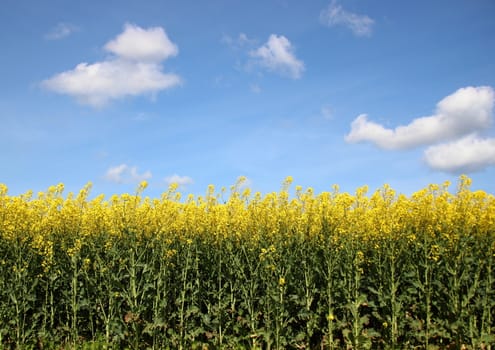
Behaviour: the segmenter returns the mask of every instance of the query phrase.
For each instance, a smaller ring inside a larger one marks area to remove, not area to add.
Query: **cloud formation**
[[[369,120],[367,115],[363,114],[359,116],[352,122],[350,134],[346,135],[345,140],[350,143],[363,142],[371,142],[381,148],[391,150],[412,148],[420,146],[453,139],[473,132],[487,129],[491,126],[494,101],[494,90],[489,87],[465,87],[438,102],[435,114],[413,120],[410,124],[391,129],[386,128],[382,125]]]
[[[245,33],[241,33],[236,37],[234,38],[228,35],[223,35],[221,41],[221,42],[225,44],[232,49],[236,50],[241,49],[247,47],[251,47],[257,44],[257,40],[249,38]]]
[[[368,119],[367,115],[363,114],[357,117],[351,124],[351,132],[344,137],[348,143],[369,142],[383,149],[390,150],[408,149],[423,146],[429,146],[425,152],[425,162],[431,169],[455,173],[478,171],[495,164],[495,139],[482,138],[477,134],[491,128],[493,121],[493,112],[495,101],[495,92],[491,87],[483,86],[479,87],[466,87],[458,90],[440,101],[433,115],[415,119],[409,124],[390,129]]]
[[[113,40],[107,43],[104,48],[108,51],[116,55],[122,59],[139,62],[160,62],[179,53],[177,45],[170,41],[170,40],[162,27],[153,27],[148,29],[144,29],[134,25],[126,24],[124,31]]]
[[[165,183],[169,185],[174,184],[176,184],[181,187],[185,187],[186,186],[194,183],[192,178],[188,176],[182,176],[175,174],[164,178]]]
[[[152,177],[152,173],[149,170],[143,173],[139,173],[137,167],[133,166],[132,167],[126,164],[121,164],[114,167],[110,167],[105,174],[104,177],[106,180],[117,183],[138,183],[142,181],[150,179]]]
[[[91,64],[85,63],[78,64],[74,69],[60,73],[42,82],[42,86],[57,93],[69,95],[76,98],[81,103],[97,107],[101,107],[113,100],[129,96],[136,96],[144,94],[150,94],[179,85],[182,79],[177,75],[170,73],[164,73],[162,63],[166,59],[178,54],[178,48],[168,37],[163,28],[157,27],[146,29],[127,23],[123,32],[105,45],[104,49],[114,55],[103,61]]]
[[[45,35],[45,39],[50,40],[59,40],[65,38],[69,36],[73,33],[79,30],[80,29],[76,26],[72,24],[68,23],[60,22],[48,33]]]
[[[473,172],[482,170],[489,166],[495,166],[495,138],[481,138],[475,134],[471,134],[462,138],[452,142],[431,146],[425,152],[425,160],[429,167],[433,169],[456,174]]]
[[[352,31],[357,36],[370,36],[372,33],[372,28],[374,24],[374,20],[367,16],[353,13],[345,10],[342,6],[338,4],[337,0],[332,0],[329,6],[320,12],[320,21],[327,26],[336,26],[341,25],[346,27]]]
[[[264,45],[250,52],[250,56],[255,59],[256,63],[270,71],[276,72],[282,75],[291,77],[291,78],[296,79],[300,78],[305,69],[303,61],[297,59],[294,52],[294,48],[288,39],[282,35],[280,36],[272,34]]]

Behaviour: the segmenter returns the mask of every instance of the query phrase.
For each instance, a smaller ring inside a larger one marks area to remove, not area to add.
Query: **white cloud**
[[[104,178],[112,182],[121,183],[122,181],[122,176],[123,172],[127,169],[127,165],[123,164],[121,164],[121,165],[109,168],[106,173]]]
[[[495,139],[491,138],[479,138],[474,133],[452,142],[441,144],[429,147],[425,152],[425,160],[429,167],[433,169],[458,174],[472,172],[482,170],[487,167],[495,165]]]
[[[80,103],[98,107],[103,106],[112,100],[128,96],[135,96],[147,93],[153,93],[180,84],[181,80],[180,77],[174,74],[163,74],[161,66],[153,63],[137,62],[133,62],[117,59],[115,60],[99,62],[94,64],[81,63],[77,65],[75,69],[61,73],[50,79],[43,82],[43,85],[51,90],[61,94],[67,94],[75,97]]]
[[[138,183],[142,181],[150,179],[152,177],[152,173],[149,171],[139,174],[137,167],[132,167],[126,164],[121,164],[114,167],[109,168],[105,174],[104,178],[109,181],[117,183]]]
[[[320,21],[324,24],[328,26],[333,26],[342,25],[348,28],[357,36],[370,36],[372,32],[372,28],[374,24],[374,20],[369,17],[365,15],[361,15],[357,14],[344,10],[342,6],[338,4],[337,0],[332,0],[331,4],[325,9],[321,11],[320,16]]]
[[[50,40],[59,40],[65,38],[69,36],[73,33],[79,30],[75,25],[69,23],[65,23],[61,22],[56,25],[50,32],[45,35],[45,39]]]
[[[384,149],[405,149],[454,139],[476,131],[487,129],[491,126],[495,95],[494,90],[490,87],[468,87],[460,89],[440,101],[437,105],[436,114],[415,119],[410,124],[393,129],[389,129],[377,123],[368,120],[367,115],[363,114],[359,116],[352,122],[350,133],[345,136],[345,140],[350,143],[363,142],[371,142]]]
[[[184,187],[186,186],[194,183],[192,178],[188,176],[182,176],[175,174],[164,178],[164,180],[168,185],[175,184],[180,185],[178,186]]]
[[[146,29],[127,24],[123,32],[115,39],[105,44],[105,49],[116,55],[109,59],[91,64],[85,63],[78,64],[74,69],[60,73],[42,82],[42,86],[55,92],[75,97],[81,103],[96,107],[100,107],[113,100],[128,96],[136,96],[144,94],[151,94],[181,84],[181,79],[177,74],[164,73],[161,61],[178,53],[177,46],[170,41],[163,29],[157,27]]]
[[[178,54],[178,46],[172,43],[162,27],[153,27],[148,29],[144,29],[132,24],[126,24],[124,31],[113,40],[107,43],[104,48],[108,51],[115,54],[122,59],[140,62],[159,62]]]
[[[300,78],[305,69],[304,64],[301,60],[297,59],[294,53],[294,48],[288,39],[284,35],[279,36],[272,34],[264,45],[250,52],[250,56],[256,59],[256,63],[268,69],[268,70],[276,72],[283,75],[286,75],[294,79]]]
[[[236,50],[241,49],[245,47],[251,47],[257,44],[257,40],[249,38],[245,33],[241,33],[235,38],[230,37],[232,36],[227,35],[223,35],[221,41],[221,42],[225,44],[231,48]]]

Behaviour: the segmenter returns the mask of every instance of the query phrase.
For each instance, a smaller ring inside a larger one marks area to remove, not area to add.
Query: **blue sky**
[[[251,189],[265,193],[278,190],[286,176],[292,176],[295,184],[313,188],[317,192],[331,190],[333,183],[350,192],[367,183],[372,191],[387,183],[399,192],[409,194],[431,183],[455,182],[461,173],[473,178],[473,188],[495,193],[495,125],[494,121],[495,81],[495,2],[491,0],[383,1],[361,0],[297,0],[123,1],[2,0],[0,7],[0,183],[6,183],[11,194],[43,190],[62,181],[68,191],[77,191],[91,180],[94,194],[133,192],[139,182],[146,179],[150,185],[144,194],[157,198],[172,182],[179,182],[181,192],[203,194],[209,184],[230,187],[239,176],[246,176]]]

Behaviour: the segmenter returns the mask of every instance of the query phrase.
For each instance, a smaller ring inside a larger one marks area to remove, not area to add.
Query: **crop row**
[[[351,194],[335,191],[315,195],[311,189],[296,188],[293,197],[289,193],[290,178],[283,185],[281,191],[263,196],[251,193],[237,184],[225,200],[210,187],[204,197],[181,199],[174,186],[159,199],[142,198],[142,184],[135,195],[88,198],[89,186],[76,195],[62,196],[63,185],[50,188],[46,193],[9,196],[5,186],[0,186],[0,347],[22,349],[81,348],[182,349],[321,349],[412,349],[492,349],[495,341],[495,197],[484,192],[469,190],[470,180],[462,176],[455,194],[448,193],[448,184],[431,186],[408,197],[396,193],[386,186],[369,195],[364,187]]]

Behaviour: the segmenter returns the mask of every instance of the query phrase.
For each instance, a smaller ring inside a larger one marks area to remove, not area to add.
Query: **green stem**
[[[131,249],[130,254],[130,279],[131,301],[131,314],[132,312],[131,320],[133,331],[133,348],[138,350],[139,346],[139,337],[138,326],[136,317],[138,316],[138,303],[139,305],[138,298],[137,282],[136,259],[136,253],[135,249]]]
[[[185,336],[185,301],[186,297],[187,279],[190,261],[190,246],[187,247],[187,252],[185,265],[182,271],[182,285],[180,306],[179,315],[180,340],[179,346],[179,350],[181,350],[184,348]]]
[[[327,316],[328,334],[328,347],[330,350],[334,349],[334,340],[333,336],[334,330],[334,322],[333,297],[333,280],[332,276],[333,270],[333,266],[331,262],[327,260],[327,302],[328,312]]]
[[[305,269],[304,273],[305,281],[305,306],[307,314],[310,315],[312,300],[311,289],[311,285],[306,267],[307,267],[305,262]],[[310,322],[311,318],[309,318],[306,322],[306,347],[310,349],[310,341],[312,334],[311,324]]]
[[[397,295],[396,295],[398,288],[397,282],[395,278],[395,261],[392,257],[390,267],[391,289],[391,307],[392,311],[391,320],[391,335],[392,345],[394,349],[397,345],[398,339],[398,315],[400,311],[400,307],[398,304],[396,299]]]
[[[425,349],[429,349],[429,340],[430,336],[429,332],[430,330],[431,316],[431,305],[430,282],[429,276],[430,272],[430,265],[428,260],[429,258],[427,255],[426,259],[425,276],[424,284],[425,294],[426,313],[425,336]]]
[[[221,246],[218,251],[219,256],[218,263],[218,278],[217,282],[218,282],[217,304],[218,320],[219,318],[218,331],[219,339],[218,344],[220,348],[221,348],[223,341],[222,336],[223,338],[222,320],[223,322],[222,313],[222,308],[221,306],[222,298],[222,249]]]
[[[361,324],[359,312],[360,302],[360,298],[359,291],[361,279],[360,264],[356,262],[354,268],[355,272],[354,275],[353,292],[352,290],[353,296],[353,302],[351,308],[351,312],[353,319],[353,349],[360,349],[360,344]]]
[[[481,336],[491,336],[491,327],[492,323],[491,314],[490,299],[490,295],[492,295],[493,276],[492,265],[493,255],[488,258],[487,271],[487,281],[485,285],[485,294],[483,302],[482,329]],[[493,345],[489,344],[487,346],[487,350],[491,350]]]
[[[76,342],[77,344],[78,334],[77,324],[78,310],[78,297],[77,299],[78,291],[78,268],[77,264],[78,256],[76,255],[72,257],[73,273],[71,283],[71,292],[72,290],[71,299],[72,319],[71,326],[72,340],[75,346]]]

